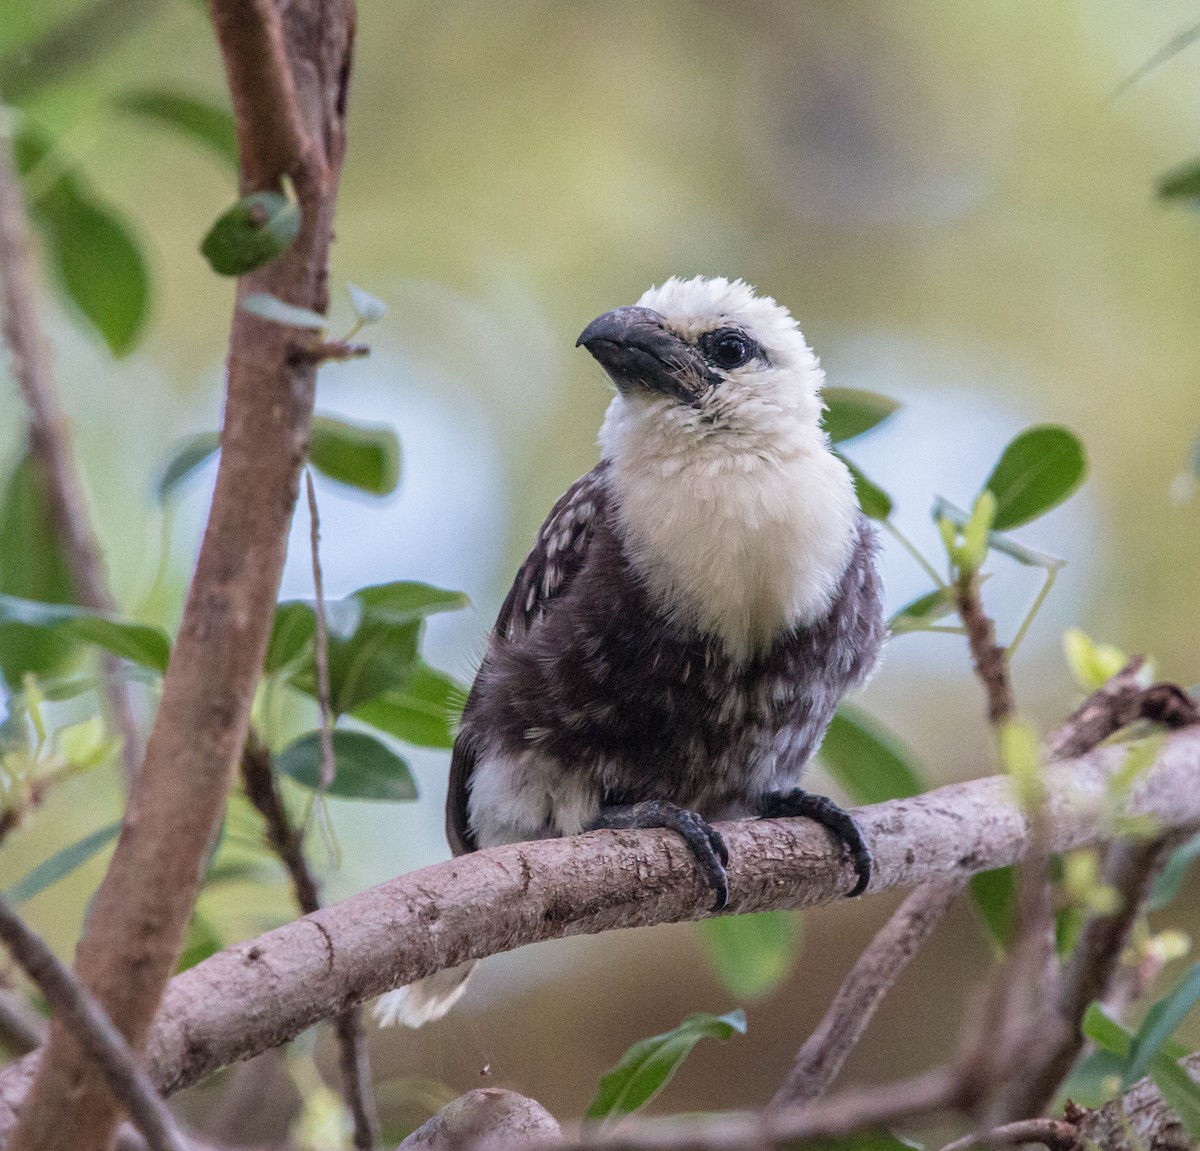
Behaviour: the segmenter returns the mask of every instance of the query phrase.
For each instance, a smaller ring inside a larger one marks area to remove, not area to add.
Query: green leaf
[[[454,742],[456,724],[465,700],[465,689],[451,677],[430,667],[418,658],[401,687],[359,704],[350,712],[355,718],[415,746],[450,749]]]
[[[237,171],[239,165],[235,127],[231,112],[224,106],[179,92],[166,89],[132,89],[117,96],[115,103],[118,110],[165,126],[208,149]]]
[[[1094,1002],[1086,1009],[1081,1025],[1082,1033],[1100,1048],[1124,1060],[1128,1058],[1132,1043],[1132,1036],[1120,1023],[1112,1019],[1098,1002]]]
[[[279,257],[294,241],[300,229],[301,217],[299,206],[278,192],[259,191],[239,199],[216,220],[202,242],[200,250],[216,273],[228,276],[239,276],[261,267]]]
[[[969,887],[977,909],[990,934],[1003,952],[1011,947],[1015,933],[1017,900],[1015,870],[1010,866],[978,873],[970,878]]]
[[[335,780],[325,793],[348,799],[399,801],[409,801],[417,799],[417,788],[407,763],[373,736],[356,731],[336,730],[332,733],[336,768]],[[312,731],[295,740],[274,759],[278,770],[304,786],[314,789],[320,788],[321,756],[320,732]]]
[[[1048,570],[1057,570],[1065,566],[1065,561],[1060,558],[1029,548],[1003,533],[993,530],[988,533],[987,540],[991,549],[1002,552],[1023,565]],[[940,496],[935,498],[931,514],[935,522],[944,519],[959,529],[965,528],[970,519],[969,514]]]
[[[218,432],[204,432],[191,437],[181,444],[163,472],[158,487],[158,499],[161,504],[166,502],[177,490],[184,483],[220,449],[220,436]]]
[[[316,620],[313,606],[301,601],[286,601],[277,604],[272,629],[264,662],[264,674],[271,675],[277,673],[298,658],[315,635]]]
[[[352,597],[364,605],[366,617],[386,619],[397,624],[415,621],[440,612],[460,610],[470,605],[470,600],[464,593],[443,589],[416,581],[397,581],[383,584],[367,586],[353,593]]]
[[[869,804],[916,795],[925,790],[921,769],[914,755],[892,732],[859,708],[844,703],[840,706],[829,727],[818,753],[820,761],[856,804]]]
[[[241,301],[241,310],[279,324],[302,329],[324,329],[328,319],[316,311],[287,303],[271,295],[263,293],[250,293]]]
[[[44,473],[32,456],[26,454],[14,469],[0,502],[0,593],[31,600],[67,604],[73,597],[73,585],[65,550],[57,534]],[[39,625],[11,622],[0,624],[0,671],[8,684],[17,688],[26,674],[34,674],[40,679],[59,675],[74,667],[79,647],[67,634],[50,635]]]
[[[1173,852],[1166,865],[1154,881],[1146,910],[1153,911],[1162,910],[1175,900],[1178,894],[1183,880],[1191,866],[1200,856],[1200,832],[1197,832]]]
[[[898,402],[878,394],[863,390],[843,387],[825,387],[822,392],[827,409],[822,423],[833,444],[840,444],[864,434],[888,420],[901,406]]]
[[[601,1079],[597,1094],[585,1113],[585,1124],[616,1120],[643,1107],[666,1086],[698,1041],[706,1037],[725,1041],[734,1034],[744,1034],[746,1029],[745,1013],[739,1009],[722,1016],[700,1013],[690,1015],[675,1029],[637,1042],[626,1051],[617,1065]]]
[[[839,453],[837,453],[840,460],[845,464],[853,479],[858,500],[863,513],[870,519],[881,521],[888,519],[894,507],[892,499],[885,491],[872,481],[854,464]]]
[[[920,631],[952,614],[955,610],[954,591],[949,586],[934,590],[913,600],[897,611],[888,623],[888,627],[893,635]]]
[[[769,994],[781,985],[790,973],[799,949],[801,919],[799,913],[778,911],[746,915],[716,917],[700,921],[696,926],[708,958],[723,986],[738,1000],[757,1000]]]
[[[1147,1073],[1151,1060],[1159,1051],[1200,998],[1200,964],[1195,964],[1168,995],[1157,1001],[1148,1011],[1138,1032],[1134,1037],[1124,1078],[1124,1086],[1127,1087]]]
[[[119,820],[97,830],[80,840],[60,850],[34,867],[5,892],[5,898],[14,905],[25,903],[74,871],[96,855],[119,835],[121,828]]]
[[[347,288],[356,317],[364,325],[380,321],[387,315],[388,305],[383,301],[353,284],[348,283]]]
[[[1010,442],[984,486],[996,499],[996,510],[992,525],[996,531],[1005,531],[1032,521],[1067,499],[1080,485],[1086,473],[1084,449],[1078,438],[1066,428],[1058,425],[1041,425],[1022,432]]]
[[[1200,161],[1192,161],[1172,171],[1160,179],[1157,189],[1157,194],[1160,199],[1200,199]]]
[[[312,418],[308,456],[313,466],[328,478],[374,495],[383,496],[395,491],[399,478],[400,450],[398,438],[392,428],[382,425],[356,425],[344,420],[319,415]]]
[[[171,643],[165,632],[154,626],[134,623],[68,604],[44,603],[0,594],[0,628],[6,625],[17,625],[51,633],[66,634],[77,640],[98,646],[120,657],[159,672],[165,672],[170,653]]]

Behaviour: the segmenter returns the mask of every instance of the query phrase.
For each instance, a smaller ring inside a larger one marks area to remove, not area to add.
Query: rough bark
[[[77,970],[134,1050],[142,1049],[177,956],[247,731],[251,703],[263,661],[305,451],[316,367],[303,350],[316,337],[239,311],[233,315],[221,459],[210,515],[154,725],[112,862],[97,893],[77,955]],[[303,212],[300,234],[284,256],[239,281],[239,293],[264,292],[314,310],[325,311],[334,199],[344,146],[344,117],[353,23],[351,0],[295,0],[282,9],[270,0],[213,0],[213,15],[233,91],[245,191],[276,186],[290,173]],[[103,1079],[66,1029],[55,1024],[11,1147],[101,1151],[109,1145],[119,1113]]]

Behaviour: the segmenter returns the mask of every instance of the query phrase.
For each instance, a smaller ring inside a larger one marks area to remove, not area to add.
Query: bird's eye
[[[725,329],[713,333],[707,337],[705,351],[709,359],[718,367],[729,370],[742,366],[750,360],[757,350],[753,342],[742,332],[732,329]]]

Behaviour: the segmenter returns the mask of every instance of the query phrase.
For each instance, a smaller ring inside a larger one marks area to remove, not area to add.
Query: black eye
[[[704,350],[708,358],[717,366],[727,371],[741,366],[748,362],[757,352],[755,344],[743,333],[735,329],[724,329],[712,333],[704,339]]]

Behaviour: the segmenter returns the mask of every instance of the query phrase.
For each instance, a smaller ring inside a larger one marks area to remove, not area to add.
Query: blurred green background
[[[1173,503],[1169,490],[1200,431],[1200,215],[1155,201],[1156,179],[1200,150],[1200,46],[1179,53],[1127,88],[1123,83],[1199,14],[1183,0],[978,4],[939,2],[539,2],[362,0],[333,273],[335,332],[353,318],[342,286],[350,280],[390,303],[368,361],[322,369],[318,410],[394,425],[404,450],[400,491],[380,502],[319,481],[326,590],[335,596],[384,579],[417,578],[468,592],[473,609],[430,621],[429,659],[468,681],[498,604],[546,509],[591,464],[608,391],[595,364],[572,345],[586,322],[674,273],[739,275],[792,308],[835,384],[879,390],[905,404],[900,415],[848,453],[898,499],[897,522],[933,551],[932,495],[967,503],[1008,438],[1028,423],[1064,422],[1086,443],[1092,471],[1080,495],[1019,537],[1069,563],[1013,669],[1022,709],[1046,727],[1076,699],[1059,644],[1067,626],[1154,656],[1165,677],[1200,680],[1200,503]],[[126,614],[174,626],[202,526],[214,468],[188,489],[176,514],[166,579],[155,581],[162,529],[153,489],[178,440],[216,425],[233,288],[200,258],[198,240],[236,194],[231,172],[209,154],[114,107],[129,88],[166,87],[223,102],[222,68],[200,4],[184,0],[6,0],[0,24],[0,91],[51,134],[145,245],[152,283],[150,320],[138,348],[118,361],[48,284],[42,305],[117,595]],[[459,1010],[425,1031],[374,1037],[385,1107],[415,1119],[440,1087],[511,1086],[573,1116],[626,1045],[697,1010],[726,1011],[734,1002],[709,969],[690,927],[563,942],[488,961]],[[800,957],[783,987],[750,1008],[749,1036],[695,1055],[668,1096],[678,1110],[762,1104],[858,950],[893,905],[886,897],[806,916]],[[940,782],[994,770],[963,643],[949,636],[899,637],[861,703],[897,730]],[[964,907],[900,983],[845,1075],[866,1083],[922,1069],[952,1040],[971,985],[992,960],[987,942]],[[444,857],[441,810],[447,755],[412,755],[423,798],[415,805],[330,804],[339,852],[313,839],[330,898]],[[0,854],[0,885],[120,811],[115,767],[64,784]],[[69,955],[103,856],[28,906],[33,924]],[[270,893],[227,891],[210,909],[226,943],[291,916],[281,882]],[[1008,636],[1038,588],[1038,574],[997,560],[985,596]],[[17,460],[26,416],[8,378],[0,388],[0,462]],[[889,545],[883,560],[892,608],[927,589],[912,560]],[[299,511],[282,596],[311,595],[306,515]],[[203,1112],[224,1082],[192,1093]]]

